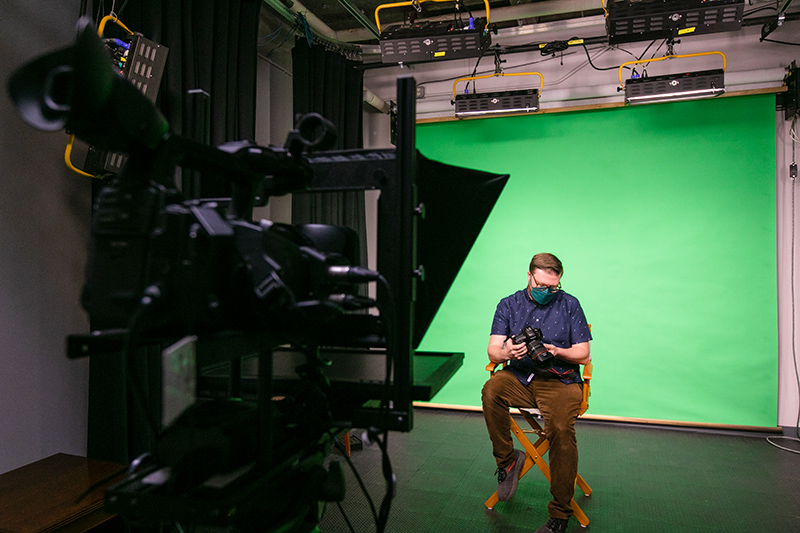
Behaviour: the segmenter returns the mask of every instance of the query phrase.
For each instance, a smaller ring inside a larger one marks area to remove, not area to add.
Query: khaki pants
[[[546,438],[550,441],[549,462],[551,473],[551,492],[553,499],[548,505],[549,516],[567,519],[574,514],[569,504],[574,495],[578,461],[578,452],[574,426],[582,398],[582,384],[565,384],[557,379],[535,379],[527,386],[521,383],[511,371],[500,371],[487,381],[482,390],[483,413],[493,448],[494,457],[498,466],[507,466],[513,459],[514,446],[510,430],[509,407],[535,407],[539,409],[545,421],[544,429]]]

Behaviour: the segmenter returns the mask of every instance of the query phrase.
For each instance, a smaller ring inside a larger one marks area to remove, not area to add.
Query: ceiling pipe
[[[375,24],[374,25],[368,17],[356,6],[349,0],[338,0],[340,5],[346,9],[356,21],[360,24],[376,39],[380,39],[380,33]]]
[[[382,114],[389,114],[391,109],[390,104],[385,101],[379,97],[368,88],[364,87],[363,90],[363,102]]]

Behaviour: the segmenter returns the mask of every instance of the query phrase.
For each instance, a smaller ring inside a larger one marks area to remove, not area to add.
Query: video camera
[[[92,369],[106,364],[125,373],[129,384],[137,382],[129,364],[139,346],[167,345],[163,356],[185,356],[190,362],[178,378],[195,385],[210,377],[205,370],[221,362],[234,368],[227,377],[232,392],[223,398],[198,395],[196,389],[185,390],[188,403],[165,428],[153,427],[157,439],[151,453],[134,461],[125,480],[106,492],[108,508],[131,520],[233,526],[245,531],[310,531],[316,522],[319,501],[339,501],[343,496],[343,479],[337,463],[322,466],[336,432],[352,427],[369,428],[373,435],[390,430],[409,431],[413,428],[413,400],[430,400],[462,364],[463,354],[415,351],[509,177],[427,161],[415,148],[415,85],[412,77],[398,78],[397,149],[329,151],[332,125],[320,115],[310,114],[299,120],[283,147],[262,147],[246,141],[212,147],[171,133],[164,117],[135,87],[112,70],[104,46],[87,20],[80,20],[76,45],[42,56],[14,72],[8,89],[24,120],[42,130],[65,129],[95,147],[129,154],[120,174],[102,182],[94,204],[92,235],[82,303],[89,315],[92,333],[71,335],[67,340],[68,357],[92,356]],[[255,197],[314,191],[379,189],[377,271],[354,264],[346,253],[323,248],[304,227],[249,219]],[[187,199],[173,182],[177,166],[231,182],[232,198]],[[372,282],[378,283],[377,300],[358,296],[349,286]],[[280,372],[285,345],[301,353],[299,361],[288,357],[291,377]],[[251,380],[245,380],[241,360],[255,355],[257,368]],[[448,255],[440,252],[442,234],[448,236]],[[378,314],[348,313],[374,307]],[[243,402],[248,383],[253,397]]]

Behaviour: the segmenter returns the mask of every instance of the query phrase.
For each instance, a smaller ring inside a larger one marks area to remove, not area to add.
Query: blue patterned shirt
[[[503,335],[507,337],[519,334],[525,326],[541,329],[544,343],[554,345],[560,348],[568,348],[575,344],[586,342],[592,339],[588,324],[578,299],[562,290],[557,292],[547,306],[534,302],[526,290],[520,290],[498,302],[491,329],[491,335]],[[529,357],[518,360],[511,360],[508,367],[523,384],[529,384],[535,375],[531,367]],[[566,383],[580,382],[579,365],[566,362],[556,357],[553,368],[562,373],[572,369],[576,370],[574,379],[561,379]]]

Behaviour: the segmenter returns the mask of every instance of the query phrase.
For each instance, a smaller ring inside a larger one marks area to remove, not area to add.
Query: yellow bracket
[[[622,70],[625,66],[652,62],[668,59],[688,58],[695,57],[713,55],[718,55],[722,57],[723,61],[723,72],[726,68],[726,57],[722,52],[716,51],[707,52],[679,55],[669,55],[653,59],[645,59],[626,62],[621,65],[618,70],[618,74],[620,86],[624,88],[624,83],[622,77]]]
[[[453,97],[455,100],[456,94],[456,87],[459,82],[464,81],[476,80],[480,79],[484,79],[501,76],[519,76],[534,75],[539,76],[540,80],[540,84],[539,93],[541,94],[543,87],[543,77],[541,73],[537,72],[508,73],[507,73],[500,72],[486,75],[476,76],[472,76],[460,78],[455,81],[453,85]]]
[[[106,15],[101,21],[98,27],[98,35],[102,37],[104,33],[105,25],[110,21],[121,27],[125,31],[130,34],[135,33],[129,29],[114,15]]]
[[[427,1],[440,2],[451,2],[454,0],[414,0],[408,1],[390,3],[379,5],[375,10],[375,20],[379,34],[381,31],[381,25],[379,19],[379,14],[380,10],[387,8],[403,7],[408,6],[415,6]],[[488,25],[489,22],[490,8],[488,0],[484,0],[486,12],[486,24]]]
[[[74,172],[81,175],[94,178],[95,176],[91,174],[79,169],[72,164],[71,159],[71,155],[75,137],[74,134],[70,134],[65,150],[64,156],[64,160],[67,167]]]

